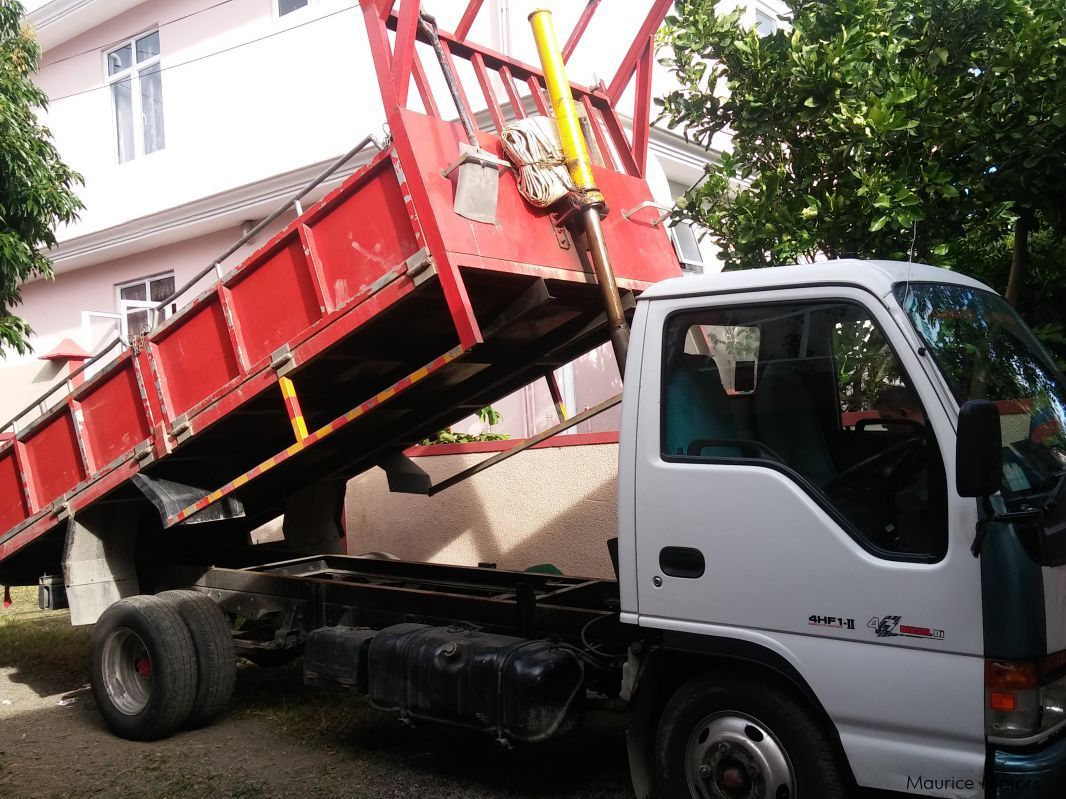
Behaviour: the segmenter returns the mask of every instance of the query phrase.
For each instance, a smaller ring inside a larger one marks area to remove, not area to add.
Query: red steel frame
[[[484,340],[461,270],[492,270],[585,283],[595,280],[548,212],[535,212],[522,202],[508,173],[501,176],[497,225],[477,225],[452,213],[452,183],[440,172],[456,158],[463,130],[440,112],[416,46],[419,42],[418,1],[361,0],[361,7],[393,142],[233,271],[135,344],[95,377],[75,388],[59,405],[8,440],[0,439],[0,562],[117,488],[132,476],[277,383],[292,425],[296,443],[167,521],[174,525],[334,432],[480,344]],[[315,358],[413,290],[425,269],[436,274],[459,345],[311,434],[307,432],[296,389],[286,372]],[[653,36],[670,6],[670,0],[652,0],[650,10],[610,85],[572,88],[585,110],[605,164],[596,178],[609,201],[624,210],[651,199],[644,175],[647,159]],[[466,41],[483,0],[469,2],[454,33],[439,31],[448,60],[469,62],[495,134],[501,131],[506,117],[495,88],[502,85],[511,115],[525,116],[527,98],[540,113],[549,114],[541,69]],[[665,231],[634,223],[615,211],[604,219],[604,235],[615,252],[619,287],[637,291],[658,280],[680,273]],[[636,75],[634,133],[629,141],[614,106]],[[589,1],[565,46],[568,56],[575,50],[600,0]],[[481,146],[502,155],[496,135],[479,135]],[[406,107],[412,82],[425,113]],[[372,260],[352,253],[357,239],[376,254]],[[463,101],[471,112],[478,111],[463,90]]]
[[[650,120],[652,63],[654,52],[654,36],[672,5],[672,0],[652,0],[651,7],[610,83],[590,88],[572,84],[575,99],[586,107],[598,140],[605,129],[611,148],[601,146],[601,151],[614,169],[643,178],[646,167]],[[416,51],[419,0],[405,0],[396,0],[361,0],[386,109],[407,107],[408,93],[412,79],[427,111],[434,116],[438,115],[436,102],[430,95],[421,62]],[[449,58],[468,60],[474,68],[497,134],[502,127],[502,118],[489,73],[495,72],[507,95],[516,115],[524,115],[514,79],[525,82],[540,113],[547,114],[542,70],[482,47],[475,48],[467,44],[466,37],[485,0],[469,0],[454,34],[441,31],[441,41]],[[588,0],[562,50],[567,61],[579,45],[601,0]],[[615,108],[635,74],[636,78],[632,142],[627,138]],[[390,45],[387,28],[396,30],[395,43]],[[468,99],[463,96],[468,111],[472,110]]]

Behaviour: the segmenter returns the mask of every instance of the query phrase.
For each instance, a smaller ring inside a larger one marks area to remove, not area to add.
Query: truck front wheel
[[[726,673],[707,673],[685,683],[667,703],[659,723],[656,741],[656,762],[662,796],[701,799],[841,799],[850,796],[849,782],[835,747],[811,713],[787,692],[774,685]]]

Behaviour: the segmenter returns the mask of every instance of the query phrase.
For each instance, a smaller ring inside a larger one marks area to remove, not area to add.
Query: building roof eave
[[[43,51],[47,51],[78,36],[144,1],[142,0],[47,0],[25,14],[24,21],[32,28]]]

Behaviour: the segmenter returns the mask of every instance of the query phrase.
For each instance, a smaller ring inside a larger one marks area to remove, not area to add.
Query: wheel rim
[[[691,795],[703,799],[796,799],[794,771],[785,750],[773,734],[756,719],[734,712],[711,714],[695,726],[686,748],[686,774]]]
[[[146,646],[141,638],[127,627],[113,631],[104,644],[102,656],[102,669],[104,686],[114,707],[125,715],[138,715],[147,705],[152,691],[152,662]]]

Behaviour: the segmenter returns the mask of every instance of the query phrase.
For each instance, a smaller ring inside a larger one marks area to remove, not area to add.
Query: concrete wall
[[[383,471],[376,468],[350,481],[347,496],[348,550],[352,555],[381,550],[405,559],[465,565],[494,561],[500,568],[520,570],[540,563],[553,563],[566,574],[599,577],[614,577],[605,542],[618,533],[616,504],[618,444],[611,443],[531,449],[431,498],[389,493]],[[438,481],[489,456],[483,453],[415,457],[417,463]]]

